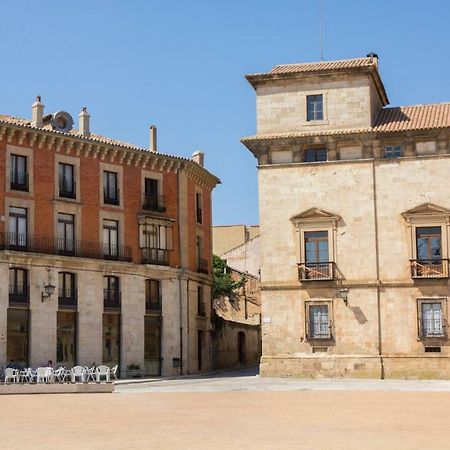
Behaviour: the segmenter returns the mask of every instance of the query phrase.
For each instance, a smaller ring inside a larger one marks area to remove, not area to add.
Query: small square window
[[[305,162],[320,162],[327,161],[327,149],[321,148],[319,149],[307,149],[305,152]]]
[[[384,151],[385,158],[389,158],[387,159],[402,157],[403,155],[403,147],[399,145],[395,145],[397,146],[386,146],[384,150]]]
[[[307,121],[323,120],[323,94],[317,95],[307,95]]]

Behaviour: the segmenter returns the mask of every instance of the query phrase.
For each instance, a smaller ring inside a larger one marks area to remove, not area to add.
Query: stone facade
[[[408,378],[450,378],[450,352],[448,340],[448,301],[450,290],[448,265],[450,234],[450,190],[447,181],[450,164],[450,105],[428,105],[400,108],[386,108],[387,99],[378,74],[378,59],[373,56],[355,61],[351,69],[328,68],[333,62],[312,64],[313,72],[300,65],[294,70],[286,66],[268,73],[247,76],[257,93],[257,135],[241,140],[258,159],[261,241],[262,328],[262,347],[261,374],[268,376]],[[323,119],[307,121],[306,95],[322,95]],[[307,151],[325,149],[326,158],[307,161]]]
[[[211,341],[210,337],[212,236],[211,191],[219,180],[195,161],[136,147],[91,133],[85,111],[82,131],[57,129],[48,116],[32,121],[0,115],[0,367],[13,358],[18,365],[41,366],[51,360],[55,366],[70,353],[72,364],[86,365],[117,362],[124,376],[128,365],[139,365],[147,375],[168,375],[192,373],[211,369]],[[73,173],[70,193],[62,190],[60,164],[71,166]],[[113,202],[109,197],[105,172],[116,173]],[[21,229],[13,229],[20,219],[13,217],[17,208],[26,216]],[[197,304],[200,289],[204,306],[199,319]],[[71,228],[64,228],[61,217],[72,218]],[[41,295],[51,285],[55,291],[49,298]],[[115,223],[113,235],[109,234],[105,223]],[[25,157],[25,166],[18,166],[16,155]],[[114,278],[118,284],[111,288],[106,277]],[[68,290],[63,273],[72,281]],[[65,315],[74,323],[63,322]],[[64,341],[70,327],[68,344]]]

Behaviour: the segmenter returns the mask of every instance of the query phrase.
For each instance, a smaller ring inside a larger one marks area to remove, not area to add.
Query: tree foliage
[[[245,278],[243,276],[239,281],[234,281],[231,276],[229,269],[225,262],[217,255],[213,255],[213,298],[216,298],[220,296],[230,296],[235,290],[240,288],[245,282]]]

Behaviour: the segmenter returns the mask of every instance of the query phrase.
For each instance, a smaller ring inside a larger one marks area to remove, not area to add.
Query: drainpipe
[[[179,251],[180,263],[180,272],[178,276],[179,286],[179,312],[180,322],[179,324],[180,340],[179,344],[180,348],[180,375],[183,375],[183,333],[182,298],[182,286],[181,280],[184,273],[184,269],[181,265],[181,244],[180,221],[180,173],[178,170],[177,177],[177,225],[177,230]]]
[[[375,157],[372,162],[373,188],[373,196],[374,218],[375,244],[376,265],[377,299],[377,311],[378,333],[378,350],[380,361],[381,367],[381,371],[380,378],[383,379],[385,378],[385,374],[383,356],[382,340],[381,315],[381,305],[380,290],[381,286],[380,273],[379,250],[378,216],[377,209],[376,182]]]

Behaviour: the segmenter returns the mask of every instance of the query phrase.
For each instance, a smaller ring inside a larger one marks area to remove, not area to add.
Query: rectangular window
[[[206,311],[204,299],[204,291],[203,286],[199,285],[197,288],[197,300],[198,312],[198,316],[203,317],[206,315]]]
[[[203,254],[203,239],[201,236],[197,236],[196,239],[196,256],[197,268],[197,272],[207,274],[209,273],[208,262],[204,259]]]
[[[76,188],[74,172],[74,166],[70,164],[59,163],[59,196],[66,198],[76,198]]]
[[[11,154],[10,180],[10,188],[14,190],[28,191],[28,183],[27,162],[27,157],[20,155]]]
[[[28,274],[27,270],[18,268],[9,268],[9,302],[12,303],[28,304],[29,302]]]
[[[200,193],[196,193],[196,220],[198,224],[202,224],[203,220],[203,203],[202,194]]]
[[[322,148],[320,149],[306,149],[305,154],[305,162],[322,162],[327,161],[327,149]]]
[[[145,286],[146,292],[146,311],[161,311],[161,284],[159,280],[148,279]]]
[[[399,145],[395,145],[397,146],[386,146],[384,149],[384,156],[389,159],[391,158],[395,158],[402,157],[403,155],[403,147]]]
[[[323,120],[323,94],[317,95],[307,95],[307,121]]]
[[[119,200],[118,175],[118,174],[114,172],[104,171],[103,173],[104,203],[106,204],[119,205],[120,201]]]
[[[75,216],[71,214],[58,213],[58,229],[57,245],[59,253],[65,255],[73,255],[75,252]]]
[[[304,232],[304,246],[305,261],[304,270],[304,279],[327,279],[332,278],[332,264],[329,260],[328,231],[312,231],[310,232]]]
[[[77,363],[76,352],[77,312],[57,311],[57,331],[56,335],[57,339],[56,356],[58,366],[69,367],[74,367]]]
[[[150,376],[157,376],[161,375],[161,321],[159,317],[151,316],[144,316],[144,359],[145,375]]]
[[[13,248],[17,247],[22,249],[27,247],[27,208],[9,207],[9,231],[7,240],[10,247]]]
[[[417,258],[418,260],[422,261],[439,260],[442,258],[441,245],[441,227],[418,227],[416,230]]]
[[[443,337],[445,333],[445,322],[443,316],[442,306],[442,302],[421,302],[421,324],[420,322],[421,337],[425,338],[436,337]]]
[[[17,368],[23,369],[28,366],[29,348],[29,309],[16,309],[8,308],[7,313],[7,362],[13,361]]]
[[[114,309],[120,308],[120,291],[119,278],[114,276],[104,276],[104,309],[111,308],[116,308]]]
[[[331,339],[328,305],[309,305],[308,338],[311,339]]]
[[[119,226],[118,221],[105,219],[103,221],[103,253],[105,258],[117,259],[119,252]]]
[[[160,195],[158,181],[157,179],[145,178],[145,188],[143,209],[164,212],[165,210],[163,197],[164,196]]]
[[[120,324],[121,318],[121,314],[103,314],[102,327],[102,363],[111,367],[116,365],[120,365],[120,349],[121,329]]]
[[[140,247],[142,250],[142,259],[144,264],[156,264],[169,265],[169,251],[172,250],[172,227],[163,225],[158,225],[150,223],[140,224]]]
[[[60,308],[64,307],[69,308],[76,308],[77,304],[77,294],[75,274],[66,272],[59,272],[58,277],[59,292],[58,293],[58,303]]]

